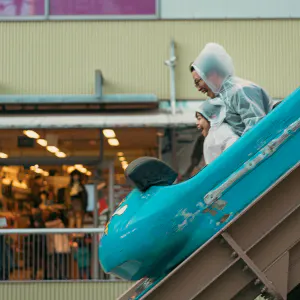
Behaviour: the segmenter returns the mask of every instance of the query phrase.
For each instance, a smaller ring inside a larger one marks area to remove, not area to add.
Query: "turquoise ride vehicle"
[[[137,186],[122,202],[114,213],[106,227],[104,235],[100,241],[99,252],[100,263],[105,272],[110,273],[127,280],[136,280],[146,277],[154,279],[163,277],[225,226],[253,201],[263,193],[282,176],[300,162],[300,89],[297,89],[269,114],[213,162],[192,178],[182,183],[173,184],[177,176],[176,172],[159,160],[147,157],[140,158],[131,163],[126,170],[126,176]]]

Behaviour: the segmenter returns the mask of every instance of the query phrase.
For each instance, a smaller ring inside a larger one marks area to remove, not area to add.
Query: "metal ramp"
[[[146,300],[251,300],[262,294],[269,299],[287,299],[287,294],[300,283],[300,164],[298,163],[294,168],[284,175],[268,190],[243,211],[240,215],[202,246],[157,284],[140,298]],[[118,299],[120,300],[128,300],[133,294],[140,281]]]

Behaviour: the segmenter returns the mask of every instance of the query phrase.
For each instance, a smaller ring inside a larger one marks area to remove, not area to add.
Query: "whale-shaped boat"
[[[155,279],[164,276],[224,227],[230,221],[260,195],[268,190],[277,179],[293,167],[300,159],[300,89],[297,89],[269,114],[214,161],[195,176],[182,183],[174,184],[177,174],[169,167],[157,159],[144,157],[132,162],[126,170],[127,177],[133,181],[136,187],[120,204],[108,223],[103,236],[100,242],[99,253],[100,262],[105,272],[110,273],[127,280],[136,280],[146,277]]]

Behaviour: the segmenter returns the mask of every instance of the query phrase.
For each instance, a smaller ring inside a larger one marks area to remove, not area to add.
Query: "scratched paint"
[[[274,139],[270,142],[257,153],[256,156],[250,159],[246,162],[243,165],[239,170],[235,172],[217,188],[207,193],[204,198],[204,202],[208,205],[210,205],[221,197],[225,191],[229,188],[241,178],[248,173],[260,163],[275,153],[278,148],[292,136],[300,129],[300,119],[299,119],[293,123],[285,129],[279,137]]]
[[[114,212],[113,216],[117,216],[115,215],[121,216],[126,210],[128,206],[129,205],[125,205],[121,207],[120,207]]]
[[[193,222],[197,215],[200,214],[201,210],[199,209],[192,213],[187,211],[187,209],[182,209],[176,214],[175,218],[181,217],[185,219],[180,223],[177,226],[176,231],[182,231],[189,223]]]

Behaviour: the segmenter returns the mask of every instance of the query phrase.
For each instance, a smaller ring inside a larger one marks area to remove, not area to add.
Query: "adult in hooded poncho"
[[[236,134],[240,136],[246,132],[262,119],[265,115],[269,113],[273,106],[273,102],[270,96],[259,86],[249,81],[234,76],[234,67],[232,59],[226,51],[221,45],[214,43],[209,43],[203,49],[192,65],[192,71],[195,83],[199,91],[206,93],[212,98],[211,94],[223,101],[226,107],[225,116],[225,120]]]

